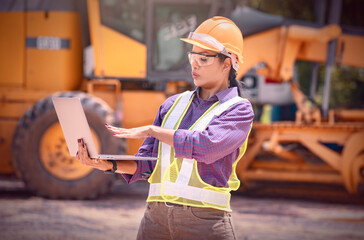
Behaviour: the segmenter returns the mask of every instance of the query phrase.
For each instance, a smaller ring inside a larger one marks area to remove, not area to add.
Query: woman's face
[[[191,63],[192,72],[192,76],[194,80],[194,84],[199,87],[207,89],[219,88],[223,87],[228,86],[228,75],[230,68],[230,59],[228,58],[222,61],[217,57],[213,57],[214,59],[213,64],[206,66],[200,66],[197,60],[193,60]],[[196,46],[193,46],[192,52],[196,53],[200,53],[208,55],[217,55],[217,53],[213,51],[204,49]]]

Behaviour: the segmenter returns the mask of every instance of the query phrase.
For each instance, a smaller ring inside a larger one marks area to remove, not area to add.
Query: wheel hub
[[[41,161],[46,170],[51,174],[56,177],[65,180],[76,180],[84,177],[88,175],[93,169],[93,168],[83,165],[72,156],[70,155],[61,127],[59,123],[56,123],[49,127],[43,135],[40,144],[40,149],[39,149]],[[93,130],[91,130],[98,151],[100,148],[99,140]]]

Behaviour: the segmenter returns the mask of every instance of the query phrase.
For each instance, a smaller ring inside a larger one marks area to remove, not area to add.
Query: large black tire
[[[70,97],[76,97],[80,98],[87,118],[91,128],[96,134],[99,140],[101,147],[101,152],[109,154],[125,154],[126,150],[125,141],[120,139],[114,138],[107,130],[104,125],[105,123],[116,124],[114,115],[112,109],[108,107],[106,103],[99,99],[82,92],[61,92],[41,100],[32,106],[20,120],[16,129],[13,140],[12,149],[13,163],[18,175],[21,177],[28,189],[37,195],[44,197],[56,199],[93,199],[105,193],[109,190],[117,176],[106,174],[99,170],[93,169],[86,173],[88,175],[75,179],[62,179],[46,169],[44,162],[41,158],[40,149],[42,136],[46,133],[47,129],[59,122],[51,99],[53,96]],[[63,156],[64,161],[77,161],[70,156],[68,160]],[[66,147],[62,149],[69,154]],[[60,161],[56,157],[53,161]]]

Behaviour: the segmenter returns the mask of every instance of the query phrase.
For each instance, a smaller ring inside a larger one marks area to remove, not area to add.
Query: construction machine
[[[38,195],[53,198],[81,199],[94,198],[108,191],[115,180],[115,176],[109,176],[100,171],[82,165],[70,155],[51,100],[52,96],[75,97],[80,98],[90,125],[93,136],[99,152],[111,154],[135,154],[143,140],[122,140],[114,138],[104,127],[104,123],[129,128],[143,125],[152,124],[159,107],[169,95],[183,91],[189,87],[193,81],[186,53],[189,47],[178,39],[194,30],[203,20],[215,15],[227,15],[231,10],[231,3],[222,1],[162,0],[67,0],[63,1],[49,0],[11,0],[0,3],[0,143],[0,172],[10,174],[14,173],[23,180],[27,188]]]
[[[315,1],[317,19],[317,23],[303,23],[299,24],[285,23],[282,17],[259,13],[256,10],[242,7],[233,13],[232,18],[242,29],[246,29],[252,35],[245,36],[244,53],[245,62],[239,70],[238,78],[245,82],[248,89],[248,95],[254,102],[281,105],[294,102],[297,108],[294,121],[279,121],[266,124],[259,122],[254,122],[246,153],[240,161],[237,168],[238,175],[247,188],[250,183],[261,181],[318,183],[343,185],[349,193],[357,193],[364,182],[364,106],[360,109],[329,109],[330,85],[333,64],[353,66],[360,68],[364,68],[364,30],[358,29],[339,27],[343,1],[339,0],[327,1]],[[312,88],[316,91],[318,72],[317,63],[325,63],[325,81],[322,106],[315,105],[311,98],[304,95],[294,80],[294,67],[297,60],[307,61],[316,63],[316,70],[313,75],[312,82]],[[246,72],[254,67],[259,74],[255,76]],[[325,23],[325,16],[329,17]],[[260,28],[264,30],[257,33]],[[267,78],[272,84],[267,83]]]
[[[238,175],[245,185],[257,180],[276,181],[317,182],[343,184],[349,192],[356,192],[358,184],[363,182],[364,163],[363,150],[364,123],[363,110],[329,110],[324,106],[322,110],[306,105],[307,99],[292,81],[294,63],[297,59],[318,62],[326,62],[328,70],[335,63],[363,67],[364,37],[344,32],[335,21],[319,26],[306,26],[282,23],[247,7],[235,8],[234,1],[210,0],[107,0],[61,1],[13,0],[0,4],[0,149],[2,157],[0,161],[0,172],[10,174],[15,172],[31,191],[43,197],[77,199],[94,198],[106,192],[113,184],[115,177],[80,164],[69,153],[51,101],[51,96],[80,97],[99,152],[114,154],[135,154],[143,140],[117,140],[104,128],[104,123],[129,128],[152,123],[158,108],[168,96],[192,88],[193,84],[186,53],[190,48],[178,39],[186,36],[204,20],[216,14],[232,18],[242,30],[244,37],[244,64],[239,68],[238,79],[247,83],[250,78],[254,84],[268,78],[290,86],[290,92],[298,108],[295,121],[266,124],[255,122],[246,153],[237,166]],[[316,163],[299,154],[302,149],[319,158]],[[326,145],[334,143],[342,147],[342,151],[335,151]],[[268,101],[275,102],[278,98],[273,95]],[[302,147],[288,148],[293,143]],[[250,74],[258,65],[257,74]],[[340,8],[334,4],[332,8]]]

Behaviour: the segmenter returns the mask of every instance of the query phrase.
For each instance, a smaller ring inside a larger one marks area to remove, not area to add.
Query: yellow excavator
[[[317,182],[343,184],[349,192],[356,193],[358,184],[363,183],[364,161],[363,153],[364,125],[363,110],[329,110],[327,104],[320,109],[307,104],[307,99],[292,81],[294,62],[298,60],[325,62],[327,67],[326,81],[330,81],[330,70],[334,64],[340,64],[363,67],[364,37],[351,33],[347,33],[339,26],[334,13],[341,7],[333,0],[331,6],[332,21],[321,25],[307,25],[288,24],[247,7],[236,7],[233,1],[211,0],[198,1],[186,0],[82,0],[78,1],[34,0],[13,0],[0,4],[0,150],[0,173],[17,175],[31,191],[38,195],[51,198],[92,199],[108,191],[117,177],[82,165],[69,155],[66,144],[51,101],[51,96],[80,97],[99,152],[126,154],[135,154],[143,140],[122,140],[113,138],[105,128],[104,123],[130,128],[152,123],[159,106],[168,96],[191,88],[193,84],[186,53],[189,49],[179,38],[186,36],[208,17],[220,15],[232,18],[242,30],[244,37],[244,63],[238,73],[238,79],[246,83],[247,90],[260,91],[264,84],[257,85],[258,79],[270,78],[287,85],[297,108],[295,121],[266,124],[254,122],[247,152],[237,167],[239,178],[246,184],[257,180],[274,181]],[[318,157],[320,161],[312,163],[298,153],[303,148]],[[342,146],[342,151],[332,150],[326,143],[335,143]],[[290,143],[300,144],[301,148],[288,148]],[[254,68],[257,72],[252,78],[249,74]],[[270,102],[278,99],[273,96]]]

